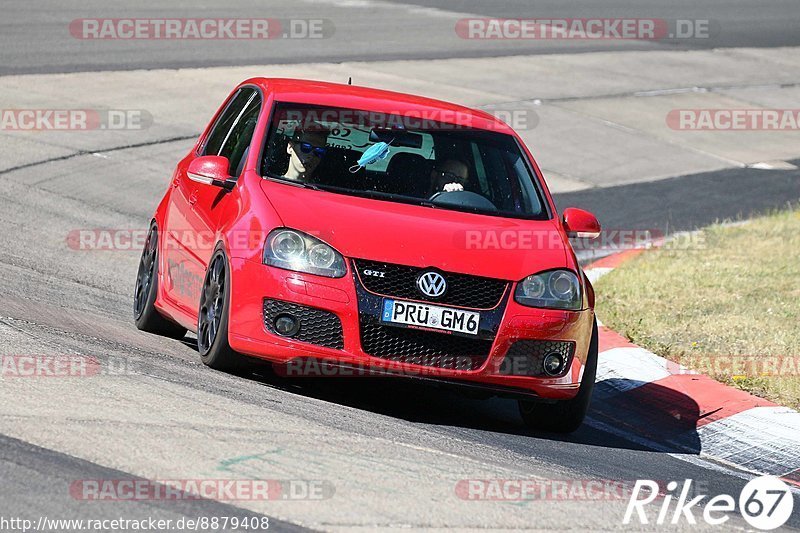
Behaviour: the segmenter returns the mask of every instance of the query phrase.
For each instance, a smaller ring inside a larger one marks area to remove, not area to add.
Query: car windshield
[[[264,177],[297,183],[307,187],[344,194],[498,216],[541,219],[548,216],[535,180],[515,138],[509,134],[459,126],[422,117],[296,104],[277,103],[273,113],[261,168]]]

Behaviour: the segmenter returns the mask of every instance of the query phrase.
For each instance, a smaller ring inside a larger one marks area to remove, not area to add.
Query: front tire
[[[228,331],[231,283],[227,257],[222,249],[218,248],[213,255],[208,267],[202,289],[198,313],[197,343],[202,362],[206,365],[216,370],[227,371],[239,370],[245,366],[245,359],[231,348],[228,341]]]
[[[595,382],[598,360],[598,327],[595,319],[586,365],[581,381],[579,392],[573,399],[559,401],[554,404],[548,404],[527,400],[518,400],[519,412],[526,426],[533,429],[561,433],[570,433],[578,429],[583,422],[589,407]]]
[[[159,263],[158,240],[158,228],[154,223],[150,228],[140,261],[134,293],[134,317],[136,326],[139,330],[176,339],[182,339],[185,335],[187,330],[163,317],[155,307],[155,301],[158,293]]]

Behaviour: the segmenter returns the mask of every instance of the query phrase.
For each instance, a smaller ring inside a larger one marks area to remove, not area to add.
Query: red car
[[[432,99],[367,88],[304,80],[253,78],[238,85],[177,169],[154,215],[137,276],[134,309],[136,324],[140,330],[176,337],[195,331],[202,362],[215,369],[231,369],[250,357],[265,359],[292,375],[311,375],[321,368],[338,369],[334,375],[386,373],[436,381],[518,399],[522,417],[529,426],[552,431],[572,431],[581,424],[589,404],[597,366],[597,337],[593,288],[580,268],[567,238],[596,236],[601,229],[594,215],[571,207],[560,218],[536,162],[513,129],[488,113]]]

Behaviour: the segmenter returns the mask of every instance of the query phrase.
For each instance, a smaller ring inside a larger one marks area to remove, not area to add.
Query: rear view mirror
[[[236,182],[228,175],[229,161],[226,157],[218,156],[202,156],[193,160],[190,164],[187,173],[188,177],[193,181],[223,188],[227,190],[231,190]]]
[[[372,142],[384,142],[396,147],[400,146],[415,149],[421,149],[423,138],[421,134],[414,133],[399,129],[373,128],[370,133],[369,140]]]
[[[563,213],[563,225],[568,237],[573,238],[588,238],[592,239],[598,237],[601,231],[600,223],[592,213],[578,208],[566,208]]]

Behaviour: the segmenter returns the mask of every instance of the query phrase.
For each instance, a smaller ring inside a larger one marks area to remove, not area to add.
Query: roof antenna
[[[352,77],[349,77],[348,80],[348,85],[352,85]]]

